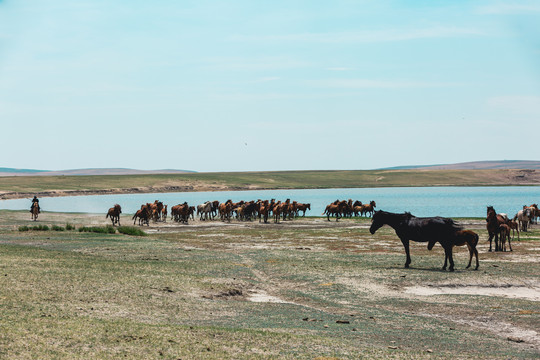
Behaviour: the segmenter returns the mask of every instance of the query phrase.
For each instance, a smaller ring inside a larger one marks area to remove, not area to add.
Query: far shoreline
[[[188,192],[205,192],[248,191],[285,190],[302,190],[345,189],[385,188],[397,188],[401,187],[405,188],[428,187],[507,187],[514,186],[519,187],[536,186],[540,186],[539,184],[500,184],[474,185],[438,184],[436,185],[404,185],[382,186],[335,187],[305,187],[301,188],[265,187],[254,187],[250,186],[242,187],[237,186],[231,187],[195,187],[191,186],[183,187],[167,187],[163,188],[149,187],[122,189],[79,190],[56,190],[32,192],[0,192],[0,200],[30,199],[35,196],[39,198],[67,197],[76,196],[122,195],[137,194],[181,193]]]
[[[33,196],[48,197],[107,195],[156,193],[274,190],[311,189],[383,188],[410,187],[446,187],[519,186],[540,186],[540,170],[506,169],[493,169],[491,170],[408,170],[302,171],[266,172],[170,174],[148,175],[100,175],[78,176],[30,176],[0,177],[0,200],[32,198]]]

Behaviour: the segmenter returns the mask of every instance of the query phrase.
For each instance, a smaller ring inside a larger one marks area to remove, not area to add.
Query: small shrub
[[[103,227],[81,227],[79,228],[79,232],[89,232],[107,234],[115,234],[116,232],[115,228],[110,225]]]
[[[143,231],[138,228],[127,226],[121,226],[117,228],[118,232],[123,234],[135,236],[146,236],[147,234]]]
[[[65,227],[65,229],[69,231],[71,230],[75,230],[75,226],[71,225],[72,224],[67,223]]]
[[[30,230],[28,226],[19,226],[18,230],[22,232],[27,231],[29,231]]]
[[[53,231],[65,231],[65,228],[57,225],[53,225],[52,228]]]
[[[31,229],[35,231],[48,231],[49,229],[50,228],[46,225],[36,225],[38,226],[33,226]]]

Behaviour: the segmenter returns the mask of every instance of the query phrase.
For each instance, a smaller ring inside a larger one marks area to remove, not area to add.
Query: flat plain
[[[439,245],[429,252],[424,243],[411,246],[411,269],[404,269],[405,253],[392,228],[384,227],[372,236],[369,232],[370,218],[346,219],[328,222],[325,218],[299,218],[278,224],[253,222],[193,221],[186,225],[171,222],[155,223],[142,227],[147,236],[82,232],[75,230],[53,231],[69,224],[77,228],[110,224],[103,214],[42,213],[37,223],[30,221],[30,213],[21,211],[0,211],[0,357],[12,359],[26,358],[175,359],[254,359],[463,358],[498,359],[539,357],[540,289],[540,235],[538,224],[512,242],[513,252],[489,252],[484,219],[456,219],[465,227],[479,233],[480,270],[465,269],[469,252],[463,247],[455,248],[456,272],[441,271],[445,255]],[[51,230],[19,231],[20,226],[47,225]],[[130,215],[121,217],[122,225],[132,225]]]

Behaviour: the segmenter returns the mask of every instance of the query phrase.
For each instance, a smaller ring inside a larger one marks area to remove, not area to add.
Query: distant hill
[[[76,176],[99,175],[134,175],[157,174],[176,174],[191,173],[195,171],[187,170],[177,170],[173,169],[153,170],[143,170],[119,168],[102,168],[84,169],[62,170],[55,171],[43,170],[22,169],[6,168],[0,168],[0,176]]]
[[[435,170],[471,170],[494,169],[521,169],[536,170],[540,169],[540,161],[520,160],[502,160],[500,161],[483,161],[469,162],[450,164],[428,165],[416,165],[393,167],[381,169],[379,170],[408,170],[412,169]]]
[[[10,168],[0,167],[0,173],[7,173],[11,175],[24,174],[30,174],[35,175],[36,173],[45,172],[48,170],[44,170],[24,169],[20,169]]]

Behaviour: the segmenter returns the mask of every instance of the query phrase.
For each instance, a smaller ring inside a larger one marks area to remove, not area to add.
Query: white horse
[[[197,215],[200,215],[200,220],[208,220],[210,214],[211,216],[212,212],[212,203],[208,201],[203,204],[198,205],[197,208]]]
[[[527,228],[531,217],[531,209],[528,207],[524,207],[524,209],[519,211],[514,217],[514,222],[517,218],[521,231],[527,232]]]

